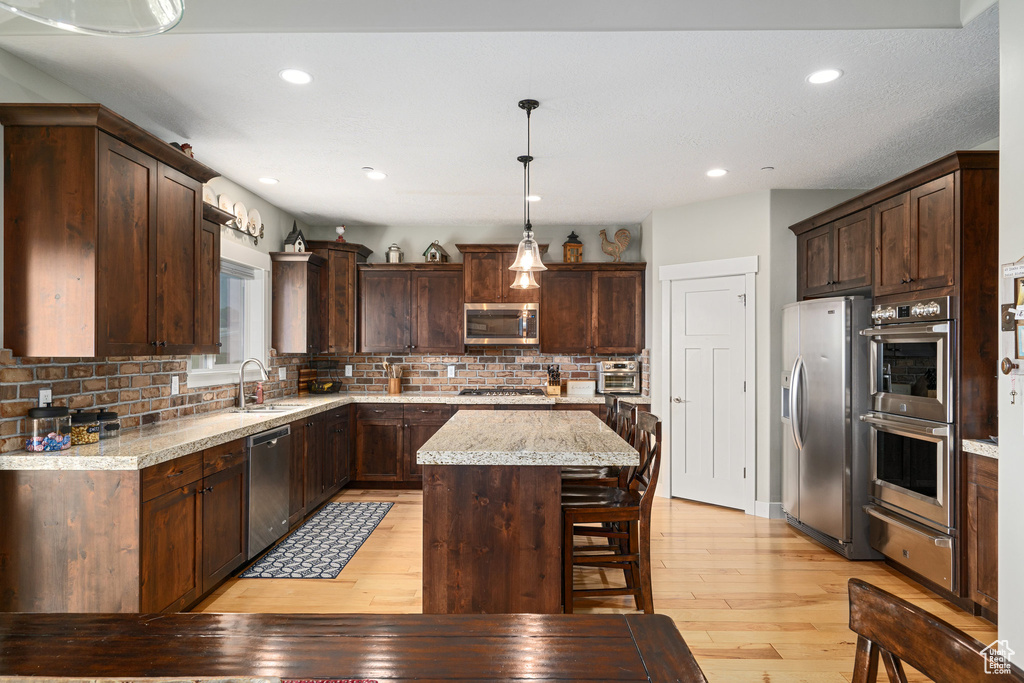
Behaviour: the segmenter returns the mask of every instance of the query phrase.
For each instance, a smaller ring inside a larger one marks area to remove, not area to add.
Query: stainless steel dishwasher
[[[245,442],[249,460],[249,542],[248,559],[252,559],[286,534],[288,527],[290,471],[290,427],[286,425],[248,437]]]

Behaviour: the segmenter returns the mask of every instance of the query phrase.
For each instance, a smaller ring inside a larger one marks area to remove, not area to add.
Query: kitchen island
[[[560,467],[565,466],[636,466],[639,461],[639,453],[592,413],[531,411],[493,412],[457,412],[417,453],[417,463],[423,467],[423,613],[428,614],[506,613],[561,613],[561,534]]]

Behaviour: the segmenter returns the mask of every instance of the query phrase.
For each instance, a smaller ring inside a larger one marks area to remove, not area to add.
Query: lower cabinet
[[[406,404],[404,408],[404,436],[403,481],[410,482],[422,482],[422,470],[416,461],[416,453],[448,420],[452,416],[451,406],[444,404]]]
[[[292,438],[290,471],[292,476],[289,500],[289,527],[296,524],[350,481],[350,459],[351,427],[350,408],[346,406],[315,415],[307,419],[291,423]]]
[[[416,462],[416,451],[448,421],[452,414],[452,407],[445,404],[360,404],[356,409],[355,470],[352,478],[361,482],[389,482],[397,484],[419,484],[422,480],[422,470]]]
[[[968,459],[967,510],[968,521],[966,537],[967,549],[967,572],[968,598],[995,615],[998,605],[998,461],[984,456],[964,453]]]
[[[141,474],[140,557],[140,612],[182,611],[245,562],[248,519],[247,476],[244,441],[239,440],[147,468]]]

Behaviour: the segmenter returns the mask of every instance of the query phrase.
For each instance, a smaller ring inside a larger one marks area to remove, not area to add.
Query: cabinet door
[[[852,289],[872,286],[872,268],[873,235],[870,210],[865,210],[836,221],[833,225],[833,238],[835,245],[832,279],[835,291]]]
[[[201,596],[202,588],[202,496],[198,493],[202,480],[172,490],[143,503],[141,507],[140,531],[140,612],[182,611]]]
[[[326,309],[327,313],[323,322],[327,327],[327,341],[328,351],[332,353],[354,353],[356,349],[356,289],[357,285],[355,257],[352,253],[329,250],[328,273],[325,279],[326,289],[329,293]]]
[[[411,308],[413,324],[412,350],[417,353],[445,353],[462,354],[465,349],[463,326],[464,313],[463,300],[463,274],[458,271],[437,271],[433,272],[418,272],[412,275],[413,304]]]
[[[399,419],[388,419],[384,420],[358,420],[356,427],[355,466],[355,479],[361,481],[391,481],[396,482],[401,480],[401,467],[400,458],[403,454],[403,421]]]
[[[298,421],[290,424],[291,434],[291,447],[289,471],[290,478],[289,489],[289,527],[298,523],[305,514],[306,492],[306,432],[308,421]]]
[[[875,248],[874,257],[874,296],[880,296],[908,291],[910,274],[910,208],[909,193],[904,193],[898,196],[875,205],[872,209]]]
[[[470,303],[499,303],[503,301],[502,294],[502,282],[501,271],[503,254],[498,252],[473,252],[464,254],[464,270],[465,302]]]
[[[452,407],[445,404],[406,404],[404,408],[405,429],[404,440],[405,452],[403,462],[402,480],[409,482],[422,482],[422,468],[416,461],[416,453],[448,420],[452,414]]]
[[[407,352],[411,346],[411,272],[360,270],[360,317],[361,351],[366,352]]]
[[[967,534],[968,556],[968,577],[969,597],[975,602],[993,611],[997,611],[998,601],[998,467],[997,461],[976,455],[967,455],[969,468],[968,499],[968,527]]]
[[[347,409],[343,411],[334,411],[326,425],[326,439],[329,444],[325,459],[325,466],[330,474],[328,478],[329,484],[328,489],[332,494],[348,483],[350,479],[350,422]]]
[[[644,318],[643,273],[636,271],[607,272],[598,270],[592,274],[593,299],[592,324],[592,344],[594,353],[640,353],[643,347],[644,337],[643,322]]]
[[[200,249],[202,213],[202,184],[195,180],[163,164],[159,164],[155,245],[156,329],[161,353],[188,354],[194,351],[197,339],[195,303],[196,271],[197,255]]]
[[[96,248],[97,266],[97,355],[148,355],[154,352],[156,340],[156,289],[153,269],[156,256],[153,225],[156,220],[157,206],[157,162],[147,155],[101,132],[98,136],[98,235]]]
[[[305,312],[306,332],[306,345],[308,352],[313,353],[325,351],[324,338],[321,327],[321,312],[326,298],[323,293],[321,280],[322,270],[320,266],[309,262],[306,266],[306,308]]]
[[[541,288],[540,325],[540,351],[547,353],[589,353],[591,349],[592,281],[590,271],[547,270],[545,274],[545,285]]]
[[[246,462],[241,462],[204,478],[202,492],[202,564],[203,568],[202,593],[207,592],[245,562],[248,537],[248,480]]]
[[[951,287],[954,283],[956,263],[955,256],[956,220],[954,194],[954,178],[952,173],[910,191],[910,224],[912,228],[911,251],[911,290]]]
[[[305,502],[306,514],[310,513],[323,501],[326,488],[324,477],[324,450],[317,418],[315,417],[306,423],[305,436],[306,445],[305,456],[306,473],[305,478],[306,489]]]
[[[815,229],[798,236],[798,278],[801,284],[802,297],[828,293],[833,290],[832,282],[834,278],[833,261],[835,251],[833,240],[834,236],[832,223]]]
[[[540,303],[540,289],[512,289],[511,286],[518,272],[507,270],[514,263],[516,252],[502,252],[501,257],[501,291],[503,298],[499,300],[510,303]],[[544,271],[534,273],[535,280],[543,287]]]
[[[201,226],[197,265],[195,320],[197,353],[219,354],[220,344],[220,284],[219,280],[220,270],[220,226],[210,221],[204,220]]]

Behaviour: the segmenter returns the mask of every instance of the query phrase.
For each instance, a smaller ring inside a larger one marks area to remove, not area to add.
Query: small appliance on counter
[[[597,387],[597,392],[601,394],[626,394],[639,395],[641,390],[640,363],[634,360],[604,360],[597,363],[598,374]]]
[[[593,396],[596,392],[596,382],[593,380],[567,380],[566,385],[566,396]]]

